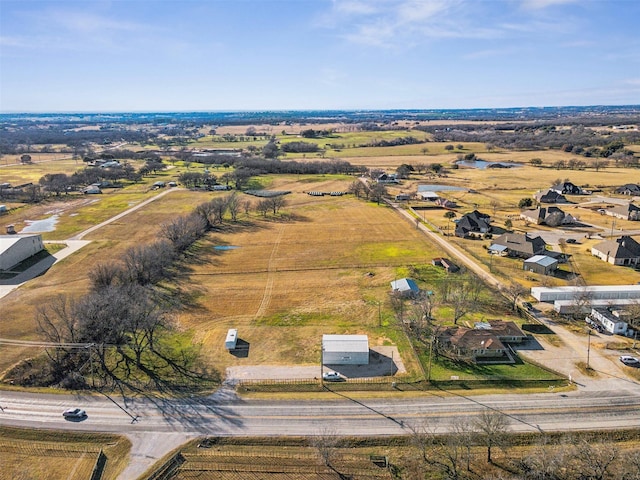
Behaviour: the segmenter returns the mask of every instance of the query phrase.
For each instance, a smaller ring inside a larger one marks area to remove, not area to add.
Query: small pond
[[[222,245],[220,246],[213,246],[214,250],[223,251],[236,249],[241,247],[229,245]]]
[[[455,161],[456,165],[464,167],[475,168],[479,169],[494,168],[507,168],[520,167],[521,165],[517,163],[509,162],[490,162],[483,160],[468,161],[466,160]]]
[[[44,219],[35,221],[29,220],[25,220],[26,226],[22,229],[20,233],[33,233],[50,232],[55,230],[59,217],[60,216],[56,214]]]

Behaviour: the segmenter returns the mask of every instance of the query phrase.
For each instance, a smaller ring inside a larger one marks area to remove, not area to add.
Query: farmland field
[[[32,479],[46,478],[52,480],[83,480],[90,478],[99,453],[102,449],[107,458],[103,479],[114,480],[126,465],[130,445],[129,441],[116,435],[100,434],[80,434],[25,430],[3,427],[0,431],[0,477],[8,479]]]
[[[320,357],[320,338],[323,333],[368,333],[372,345],[398,345],[410,377],[420,370],[394,314],[389,297],[389,282],[429,264],[441,251],[389,207],[349,196],[307,196],[308,191],[347,191],[355,176],[309,175],[257,175],[252,182],[268,189],[292,192],[284,197],[288,204],[277,214],[259,215],[254,208],[240,214],[237,222],[227,221],[193,246],[173,286],[189,299],[188,307],[175,313],[176,324],[185,336],[200,346],[205,363],[222,371],[229,366],[252,364],[316,364]],[[408,135],[406,131],[337,133],[337,138],[318,139],[322,144],[343,141],[349,145],[339,151],[327,150],[326,157],[343,156],[356,165],[393,170],[402,164],[443,164],[447,169],[439,175],[414,173],[399,185],[388,186],[389,194],[414,193],[418,184],[444,184],[467,189],[442,195],[458,203],[456,217],[476,208],[492,215],[494,225],[503,228],[508,218],[517,232],[531,229],[518,219],[518,201],[564,177],[586,188],[600,187],[606,195],[615,186],[626,183],[638,173],[636,169],[610,168],[599,170],[558,170],[548,167],[557,159],[569,160],[573,156],[561,151],[488,151],[485,144],[466,142],[447,154],[442,143],[352,148],[356,144]],[[92,243],[3,299],[3,317],[12,320],[0,323],[0,337],[36,339],[35,309],[59,295],[79,296],[88,290],[88,271],[97,264],[116,261],[127,248],[156,240],[164,222],[190,212],[201,203],[228,194],[175,189],[162,198],[85,236]],[[176,179],[182,171],[203,171],[203,165],[172,160],[169,169],[123,189],[106,189],[102,196],[60,195],[35,206],[15,206],[2,222],[15,224],[18,231],[30,221],[58,215],[55,230],[43,234],[44,240],[65,240],[157,194],[149,190],[152,181]],[[588,283],[628,283],[640,280],[639,272],[608,265],[590,256],[588,248],[597,241],[591,240],[565,247],[574,257],[573,265]],[[471,241],[449,237],[452,241],[502,278],[519,280],[528,287],[543,281],[563,284],[531,274],[525,280],[518,260],[489,257],[485,251],[491,240]],[[36,181],[45,173],[71,172],[82,166],[72,160],[56,160],[27,165],[8,164],[0,169],[3,179],[13,183]],[[521,167],[506,169],[451,168],[458,155],[473,151],[488,161],[521,161]],[[240,338],[249,345],[248,358],[237,358],[224,350],[223,339],[228,328],[238,328]],[[39,353],[22,347],[6,347],[0,353],[0,373],[23,358]],[[606,228],[611,221],[586,207],[573,205],[562,208],[584,221]],[[439,229],[451,231],[454,225],[440,209],[422,210],[418,217]],[[467,325],[491,315],[508,319],[508,312],[486,312],[476,308],[461,323]],[[211,142],[208,136],[195,142],[192,147],[235,147],[234,142]],[[437,314],[447,321],[452,316],[449,308],[440,307]],[[635,222],[619,221],[616,228],[633,229]],[[544,168],[529,166],[531,158],[541,158]],[[289,135],[278,135],[281,141],[306,140]],[[258,200],[250,195],[239,194],[255,206]],[[408,204],[422,207],[426,202],[412,201]],[[408,132],[424,139],[424,132]],[[216,169],[215,176],[231,171]],[[422,287],[433,288],[428,280]],[[309,154],[305,160],[319,159]],[[235,247],[224,251],[215,247]],[[571,197],[575,203],[584,199]]]

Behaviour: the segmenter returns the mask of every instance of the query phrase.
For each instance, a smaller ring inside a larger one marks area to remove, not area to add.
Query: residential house
[[[396,174],[392,174],[382,173],[383,174],[379,175],[377,179],[376,178],[377,183],[386,184],[395,184],[399,183],[399,181]]]
[[[493,321],[476,323],[474,329],[463,327],[453,327],[443,330],[436,339],[440,348],[449,351],[458,356],[471,358],[475,362],[514,363],[514,359],[510,353],[507,344],[513,343],[520,344],[528,338],[514,322],[507,322],[499,320]]]
[[[553,274],[558,267],[558,260],[548,256],[544,255],[536,255],[527,259],[523,263],[523,269],[526,271],[532,272],[544,275],[548,275]]]
[[[457,203],[451,200],[450,200],[443,198],[437,198],[439,199],[435,200],[435,204],[444,208],[449,209],[453,209],[458,207]]]
[[[549,189],[559,194],[581,195],[586,193],[582,188],[570,182],[562,182],[553,186]]]
[[[521,343],[527,339],[526,335],[513,321],[493,320],[486,322],[478,322],[473,326],[477,329],[489,330],[495,334],[501,342],[508,343]]]
[[[469,357],[475,362],[486,360],[504,359],[506,354],[506,347],[492,331],[479,329],[471,329],[463,327],[453,328],[448,328],[438,335],[437,341],[440,348],[451,351],[454,355],[465,357]]]
[[[481,213],[476,210],[472,212],[464,215],[457,222],[455,230],[455,235],[463,238],[477,236],[481,236],[491,231],[491,226],[490,224],[491,220],[489,215]]]
[[[525,258],[529,258],[536,255],[543,255],[546,251],[546,244],[540,236],[531,237],[527,234],[513,233],[505,233],[494,240],[490,248],[491,250],[498,246],[506,247],[509,256]]]
[[[629,266],[640,264],[640,244],[629,236],[623,236],[614,240],[607,240],[594,245],[591,250],[592,255],[596,256],[606,262],[616,265]]]
[[[626,184],[624,185],[615,189],[615,193],[618,194],[633,196],[640,196],[640,185],[636,184]]]
[[[417,296],[421,292],[414,280],[407,278],[404,278],[390,282],[392,291],[402,296],[407,297],[413,297]]]
[[[636,221],[640,220],[640,207],[637,206],[631,203],[627,205],[617,205],[609,208],[605,208],[603,212],[607,215],[626,220]]]
[[[554,206],[547,207],[542,207],[532,210],[526,210],[520,213],[520,218],[529,223],[533,223],[538,225],[543,224],[554,227],[565,224],[572,224],[576,222],[575,217],[567,214],[559,208]]]
[[[533,197],[537,202],[550,204],[557,203],[569,203],[564,195],[556,192],[549,189],[550,190],[536,192]]]

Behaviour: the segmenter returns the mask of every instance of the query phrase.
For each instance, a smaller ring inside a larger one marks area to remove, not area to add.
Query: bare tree
[[[224,216],[227,210],[228,206],[228,197],[216,197],[210,201],[210,211],[213,218],[209,221],[213,225],[218,224],[222,224],[224,220]]]
[[[270,211],[271,207],[268,200],[264,199],[266,200],[261,200],[257,202],[256,207],[256,211],[261,214],[262,214],[263,217],[266,217],[267,213]]]
[[[241,203],[235,191],[228,197],[227,204],[227,208],[231,216],[231,220],[236,223],[239,212],[241,208]]]
[[[469,298],[469,293],[464,283],[460,282],[454,286],[449,296],[449,302],[453,308],[454,322],[457,325],[458,320],[464,316],[469,310],[473,304],[472,303]]]
[[[192,214],[187,216],[181,216],[161,225],[160,236],[168,240],[177,252],[181,252],[186,250],[204,234],[208,225],[200,214]]]
[[[512,310],[515,311],[517,310],[517,305],[518,299],[522,296],[527,292],[525,288],[519,282],[512,281],[502,290],[503,294],[510,300]]]
[[[129,282],[144,285],[155,283],[168,276],[168,270],[175,256],[175,251],[167,240],[157,242],[149,245],[135,246],[128,249],[123,256],[124,270],[125,277]]]
[[[485,409],[477,419],[473,423],[473,427],[479,438],[487,448],[487,462],[492,464],[492,447],[497,446],[504,446],[505,435],[509,427],[509,423],[507,417],[503,413],[489,409]]]
[[[550,445],[547,437],[543,436],[540,444],[518,462],[526,480],[560,480],[566,477],[562,473],[569,461],[567,454],[567,448],[556,445]]]
[[[609,478],[611,467],[617,459],[619,454],[618,450],[613,442],[594,443],[585,437],[576,442],[572,451],[576,462],[576,471],[579,472],[579,478],[587,480],[602,480]]]
[[[110,262],[108,263],[99,263],[92,267],[88,272],[88,277],[91,283],[92,290],[97,291],[101,289],[115,284],[123,279],[123,269],[120,263]]]
[[[252,208],[252,202],[249,200],[245,200],[242,202],[242,207],[245,214],[246,215],[248,216]]]
[[[621,476],[623,480],[640,480],[640,450],[637,449],[631,452],[627,452],[624,457],[623,466],[623,471]]]
[[[276,195],[278,196],[268,197],[267,201],[274,215],[276,215],[280,209],[284,207],[286,204],[286,199],[281,195]]]
[[[370,194],[369,198],[378,204],[382,202],[384,197],[387,193],[386,188],[382,183],[376,183],[371,186],[370,190]]]
[[[352,194],[357,198],[359,198],[364,194],[365,188],[364,184],[360,181],[359,180],[355,180],[349,185],[348,192]]]
[[[318,453],[324,465],[333,469],[333,463],[339,440],[337,434],[332,430],[328,428],[323,428],[319,433],[311,438],[311,445],[318,450]]]

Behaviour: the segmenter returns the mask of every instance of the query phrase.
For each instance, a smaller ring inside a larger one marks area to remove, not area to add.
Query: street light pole
[[[588,330],[588,342],[587,357],[586,368],[589,369],[590,369],[590,363],[589,365],[590,357],[590,344],[591,330]]]

